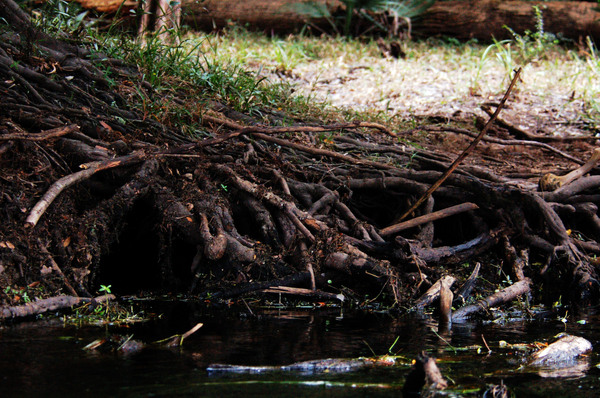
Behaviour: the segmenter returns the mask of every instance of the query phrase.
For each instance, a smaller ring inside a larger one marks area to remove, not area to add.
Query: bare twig
[[[378,123],[366,122],[341,123],[318,126],[244,126],[242,125],[223,118],[210,116],[205,114],[202,118],[204,122],[223,125],[235,130],[241,130],[242,134],[257,133],[272,134],[298,132],[313,133],[326,132],[347,129],[370,128],[379,130],[391,136],[396,136],[396,134],[392,132],[386,127]]]
[[[479,134],[442,175],[416,202],[400,217],[400,221],[404,219],[416,210],[454,171],[467,156],[471,153],[487,132],[502,109],[519,77],[521,72],[521,67],[515,71],[515,74],[507,90],[495,111]]]

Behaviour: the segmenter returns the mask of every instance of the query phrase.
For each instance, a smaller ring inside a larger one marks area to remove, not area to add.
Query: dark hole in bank
[[[161,286],[159,259],[159,238],[155,229],[157,216],[148,200],[142,199],[137,201],[131,210],[126,216],[125,226],[119,235],[118,241],[113,244],[108,254],[104,256],[101,262],[98,277],[95,279],[97,283],[96,290],[102,285],[110,285],[113,292],[121,295],[126,294],[134,294],[140,291],[157,291]]]

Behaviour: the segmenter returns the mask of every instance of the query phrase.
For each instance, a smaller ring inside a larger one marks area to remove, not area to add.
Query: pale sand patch
[[[286,81],[293,84],[297,93],[340,107],[366,111],[381,111],[404,118],[437,115],[451,117],[460,113],[464,116],[482,114],[479,108],[484,103],[499,100],[509,83],[507,70],[495,56],[487,59],[477,74],[480,63],[469,60],[463,63],[458,56],[449,60],[447,54],[435,51],[414,58],[402,59],[367,57],[352,59],[343,54],[317,60],[309,59],[294,66],[285,75],[272,72],[266,73],[271,81]],[[600,96],[600,79],[597,74],[590,79],[589,65],[583,62],[556,61],[551,65],[547,62],[536,64],[528,64],[523,68],[522,79],[502,116],[532,133],[541,133],[561,135],[582,133],[582,127],[586,112],[586,99]]]

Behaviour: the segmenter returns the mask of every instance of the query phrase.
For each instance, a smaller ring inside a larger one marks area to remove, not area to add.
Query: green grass
[[[600,54],[592,42],[588,41],[579,46],[561,44],[553,35],[544,31],[540,15],[537,30],[520,35],[513,33],[513,39],[483,46],[475,42],[461,43],[451,38],[402,43],[406,56],[403,60],[383,59],[375,41],[371,38],[321,37],[294,35],[283,37],[253,33],[234,26],[215,34],[189,32],[179,37],[179,45],[168,45],[150,37],[144,47],[131,36],[96,32],[92,27],[87,28],[86,42],[93,48],[136,65],[157,92],[159,100],[153,101],[139,88],[132,97],[143,112],[168,124],[177,125],[190,134],[197,134],[201,129],[198,123],[205,102],[212,99],[226,103],[240,111],[259,116],[264,108],[283,109],[291,115],[330,121],[362,119],[390,123],[399,128],[414,112],[434,114],[450,106],[473,106],[504,91],[513,69],[518,66],[524,66],[523,80],[517,88],[519,93],[534,96],[543,104],[548,99],[554,108],[569,110],[571,122],[584,121],[592,126],[600,126]],[[59,8],[56,16],[46,13],[40,21],[60,22],[63,29],[71,32],[85,30],[78,10]],[[352,79],[336,87],[342,94],[332,95],[323,81],[334,81],[340,77]],[[343,90],[357,86],[356,95],[351,92],[343,99]],[[182,104],[174,99],[183,94],[187,103]],[[443,96],[437,96],[436,91],[445,90]],[[555,101],[559,97],[571,100]]]
[[[385,100],[395,96],[411,97],[417,105],[427,98],[418,98],[418,93],[409,93],[406,89],[414,80],[423,78],[423,84],[427,85],[426,75],[431,75],[431,87],[439,82],[441,78],[454,80],[452,92],[440,101],[431,104],[431,112],[436,113],[436,105],[474,101],[484,102],[486,98],[503,92],[515,67],[524,66],[524,77],[518,88],[519,92],[537,96],[542,100],[554,97],[571,97],[571,101],[581,102],[581,117],[596,124],[600,121],[599,105],[600,91],[599,58],[597,49],[591,41],[579,47],[559,43],[550,36],[517,36],[512,40],[497,42],[492,45],[481,45],[476,42],[460,43],[450,40],[432,40],[404,43],[406,59],[399,61],[383,60],[375,43],[370,39],[362,40],[334,37],[317,37],[291,36],[286,38],[270,37],[237,29],[224,32],[217,37],[207,35],[188,36],[191,41],[209,37],[215,59],[228,59],[274,81],[282,81],[276,77],[280,74],[307,76],[307,71],[312,72],[315,81],[324,77],[331,68],[338,68],[341,74],[347,70],[346,65],[369,65],[364,74],[370,75],[379,97],[371,109],[352,107],[360,111],[361,117],[386,114]],[[296,91],[315,100],[328,100],[328,95],[315,96],[310,83],[299,83],[297,78],[296,83],[302,87]],[[385,73],[394,70],[398,75],[396,80],[385,79]],[[372,78],[379,73],[382,77]],[[570,106],[567,100],[563,106]]]

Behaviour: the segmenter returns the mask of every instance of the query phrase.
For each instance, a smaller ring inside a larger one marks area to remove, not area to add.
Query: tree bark
[[[307,18],[294,10],[293,5],[300,0],[247,0],[243,1],[229,0],[208,0],[201,2],[193,0],[183,0],[182,4],[183,10],[183,22],[195,29],[208,30],[225,27],[233,21],[243,26],[247,25],[252,29],[265,30],[279,32],[288,32],[302,28],[306,24]],[[341,2],[336,0],[316,0],[316,2],[326,4],[332,13],[341,6]],[[314,21],[315,25],[322,27],[328,26],[328,22],[322,18]]]
[[[590,35],[596,42],[600,37],[600,13],[594,10],[599,4],[588,2],[564,2],[556,1],[544,2],[489,0],[455,0],[449,1],[437,2],[420,18],[413,22],[413,32],[415,36],[427,37],[435,35],[447,35],[461,40],[474,39],[488,40],[495,38],[499,40],[511,38],[511,33],[503,26],[508,26],[517,33],[522,34],[527,30],[536,32],[534,6],[539,6],[542,13],[545,31],[556,34],[561,34],[567,38],[576,39]]]
[[[596,11],[598,4],[594,2],[574,1],[551,1],[453,0],[451,1],[438,1],[421,16],[413,19],[411,32],[417,37],[426,37],[440,35],[450,36],[461,40],[476,39],[488,41],[494,38],[499,40],[511,37],[510,32],[503,26],[507,26],[522,35],[526,30],[536,31],[534,6],[539,6],[542,11],[545,31],[576,40],[581,37],[590,36],[597,42],[600,38],[600,12]],[[193,0],[182,0],[182,9],[183,23],[197,30],[210,30],[223,28],[234,22],[251,29],[282,33],[286,33],[301,29],[306,25],[307,18],[295,11],[292,5],[301,0],[207,0],[200,2]],[[92,8],[102,12],[116,12],[120,7],[123,12],[135,7],[136,2],[132,0],[90,0],[74,0],[86,8]],[[315,0],[326,5],[332,14],[343,10],[343,4],[337,0]],[[323,18],[311,19],[312,24],[322,29],[331,29],[329,22]]]

